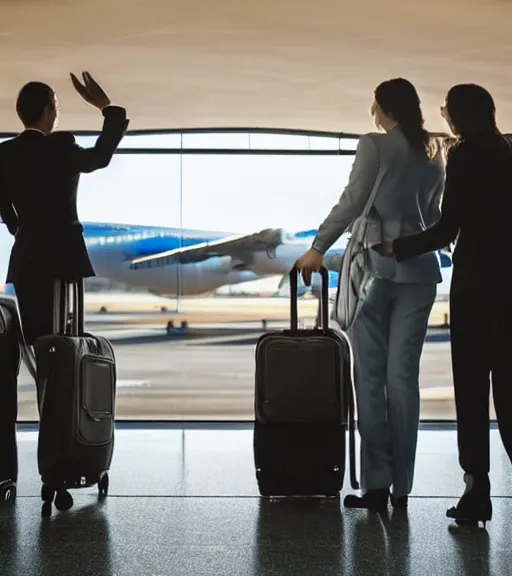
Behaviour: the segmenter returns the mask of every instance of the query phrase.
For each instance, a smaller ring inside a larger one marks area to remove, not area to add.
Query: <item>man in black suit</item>
[[[77,145],[72,134],[68,132],[53,132],[58,116],[58,105],[56,96],[51,86],[38,82],[30,82],[21,89],[16,104],[16,109],[25,129],[19,136],[0,144],[0,216],[15,237],[6,282],[13,283],[18,300],[25,339],[30,346],[38,336],[53,333],[53,292],[55,279],[78,280],[95,275],[85,245],[82,228],[77,215],[77,190],[81,173],[89,173],[107,167],[128,126],[126,111],[123,107],[112,106],[106,94],[88,72],[83,72],[83,84],[71,73],[71,79],[76,90],[85,102],[102,111],[104,119],[102,131],[94,147],[84,149]]]
[[[83,84],[71,74],[74,87],[85,102],[102,111],[104,118],[103,129],[94,147],[86,149],[79,147],[71,133],[53,131],[57,121],[58,111],[57,98],[51,87],[39,82],[30,82],[20,90],[15,108],[26,129],[18,136],[0,144],[0,216],[15,239],[10,259],[7,281],[14,284],[19,306],[26,344],[33,345],[37,337],[53,333],[53,293],[55,279],[81,280],[94,274],[83,237],[83,230],[77,215],[77,192],[80,174],[93,172],[108,165],[128,126],[125,108],[111,106],[108,96],[88,73],[83,72]],[[18,473],[16,441],[17,393],[11,386],[3,386],[0,373],[0,462],[3,472],[0,478],[0,505],[15,488]]]

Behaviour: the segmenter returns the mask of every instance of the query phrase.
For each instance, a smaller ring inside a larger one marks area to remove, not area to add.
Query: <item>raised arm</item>
[[[401,261],[446,247],[456,240],[460,227],[458,218],[459,210],[458,204],[464,192],[466,168],[463,156],[463,149],[454,149],[448,158],[446,169],[446,178],[441,208],[441,216],[435,225],[420,233],[396,239],[392,242],[392,251],[397,261]]]
[[[73,142],[73,149],[71,159],[71,164],[75,172],[89,173],[107,166],[126,131],[129,123],[125,109],[118,106],[112,106],[110,100],[105,92],[101,87],[92,77],[89,72],[82,72],[83,83],[81,83],[75,75],[71,73],[71,78],[74,88],[85,102],[102,112],[104,119],[102,131],[94,147],[85,149],[80,147]]]
[[[83,148],[74,143],[72,152],[71,161],[74,171],[84,173],[89,173],[107,167],[124,135],[128,126],[129,121],[126,117],[126,109],[116,106],[107,106],[101,111],[104,117],[104,121],[101,133],[96,142],[94,147],[88,148]]]
[[[372,139],[368,134],[360,138],[356,151],[354,162],[350,175],[349,181],[338,202],[332,209],[330,213],[318,229],[312,248],[323,255],[334,243],[362,213],[371,193],[376,180],[379,166],[377,149]]]

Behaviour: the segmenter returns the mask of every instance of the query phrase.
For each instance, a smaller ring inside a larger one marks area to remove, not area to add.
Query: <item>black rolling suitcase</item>
[[[13,501],[16,495],[16,486],[18,471],[18,463],[16,439],[17,401],[17,383],[21,362],[20,327],[18,314],[15,299],[1,296],[0,301],[0,504]]]
[[[107,339],[83,333],[83,284],[56,281],[54,304],[54,334],[38,338],[35,345],[37,366],[38,398],[40,417],[38,452],[38,464],[42,482],[43,516],[50,516],[53,499],[58,510],[67,510],[72,506],[73,500],[67,489],[87,487],[98,484],[100,497],[106,496],[108,489],[108,473],[113,455],[116,384],[115,352]]]
[[[256,349],[256,369],[254,451],[257,480],[261,496],[338,496],[342,488],[345,470],[346,442],[345,429],[349,427],[350,467],[352,488],[358,489],[355,471],[354,401],[352,387],[350,344],[343,334],[328,328],[328,271],[322,267],[321,327],[308,330],[298,330],[297,291],[297,269],[290,272],[291,329],[260,336]]]

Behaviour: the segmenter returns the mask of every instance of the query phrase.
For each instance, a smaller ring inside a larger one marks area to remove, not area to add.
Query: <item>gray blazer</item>
[[[379,185],[373,205],[379,216],[382,224],[382,240],[389,240],[423,231],[437,222],[441,215],[440,206],[444,185],[444,169],[440,153],[432,160],[420,156],[410,146],[399,126],[387,133],[370,133],[360,138],[348,183],[338,202],[319,228],[312,247],[324,254],[338,238],[349,229],[353,222],[361,215],[374,187]],[[384,258],[373,252],[372,257],[378,275],[399,282],[424,283],[438,283],[442,281],[437,257],[433,252],[399,263],[390,258]]]

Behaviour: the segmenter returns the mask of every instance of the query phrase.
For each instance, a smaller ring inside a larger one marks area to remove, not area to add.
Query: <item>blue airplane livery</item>
[[[122,224],[84,222],[84,236],[91,260],[98,276],[144,289],[158,295],[170,297],[199,295],[214,291],[224,286],[238,284],[280,275],[279,291],[286,291],[288,284],[288,272],[299,256],[309,248],[316,233],[315,229],[291,233],[279,228],[271,228],[248,234],[237,234],[223,232]],[[331,291],[336,289],[338,281],[338,272],[347,238],[342,237],[326,254],[325,263],[329,269],[329,287]],[[4,278],[12,240],[6,240],[6,235],[10,237],[4,225],[0,225],[0,271]],[[440,263],[443,271],[443,284],[439,286],[438,295],[446,292],[447,272],[451,277],[451,258],[443,252],[439,252]],[[319,287],[319,277],[315,274],[311,291],[317,294]],[[308,290],[299,280],[299,295],[304,294]]]

